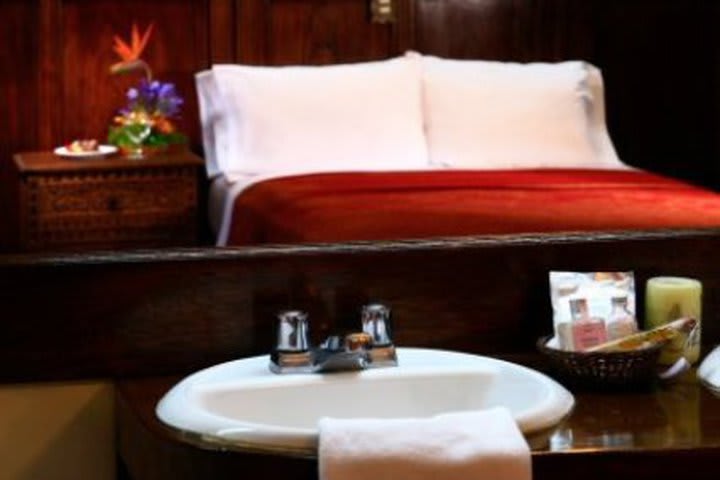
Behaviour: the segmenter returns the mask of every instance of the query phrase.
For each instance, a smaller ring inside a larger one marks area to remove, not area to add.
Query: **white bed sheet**
[[[226,246],[229,234],[233,211],[233,207],[236,197],[250,186],[266,177],[271,177],[271,175],[245,174],[223,174],[215,177],[212,181],[209,192],[208,207],[208,215],[211,228],[216,237],[216,246]]]

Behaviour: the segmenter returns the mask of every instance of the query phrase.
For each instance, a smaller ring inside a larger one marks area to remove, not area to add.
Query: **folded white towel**
[[[532,476],[530,448],[507,408],[499,407],[485,410],[451,413],[420,419],[340,419],[322,418],[319,423],[319,480],[413,480],[432,479],[455,480],[530,480]]]

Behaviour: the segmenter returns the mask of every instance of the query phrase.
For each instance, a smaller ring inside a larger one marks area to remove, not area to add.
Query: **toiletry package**
[[[573,351],[585,351],[597,345],[602,344],[637,333],[638,327],[635,312],[635,289],[633,272],[584,272],[550,271],[549,276],[554,328],[553,345],[562,350]]]
[[[681,336],[685,338],[697,326],[697,320],[690,317],[684,317],[646,331],[641,331],[622,338],[613,340],[597,345],[586,350],[589,352],[624,352],[647,348],[660,344],[665,344]]]

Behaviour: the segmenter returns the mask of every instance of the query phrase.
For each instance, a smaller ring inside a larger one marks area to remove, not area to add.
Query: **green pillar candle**
[[[660,358],[660,363],[668,365],[675,362],[680,356],[684,356],[691,363],[696,363],[700,355],[700,329],[702,285],[700,281],[694,279],[681,277],[655,277],[648,280],[646,286],[645,317],[645,329],[651,329],[663,325],[678,318],[691,317],[697,320],[697,325],[691,334],[686,337],[681,335],[670,343],[663,351]]]

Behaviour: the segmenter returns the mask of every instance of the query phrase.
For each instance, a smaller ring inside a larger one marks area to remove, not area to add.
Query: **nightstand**
[[[196,245],[199,237],[198,196],[202,159],[186,151],[177,153],[163,153],[139,160],[132,160],[119,156],[88,159],[63,158],[48,152],[19,153],[13,157],[16,169],[17,225],[19,248],[25,251],[52,250],[74,250]]]

